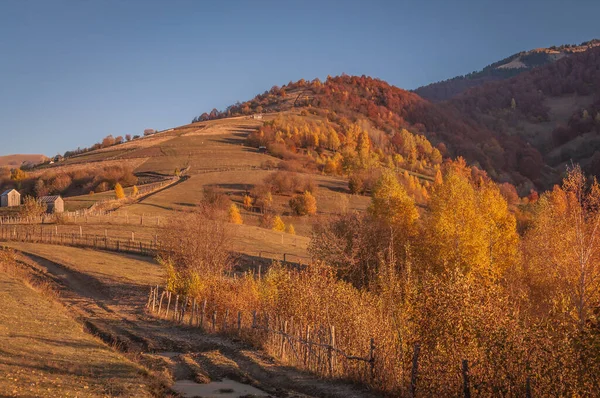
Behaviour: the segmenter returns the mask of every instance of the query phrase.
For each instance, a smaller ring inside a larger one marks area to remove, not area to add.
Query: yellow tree
[[[505,275],[507,270],[518,263],[519,255],[519,238],[516,227],[516,219],[509,209],[508,203],[502,195],[498,186],[495,183],[489,182],[481,185],[477,192],[479,212],[482,218],[483,227],[482,231],[488,257],[484,267],[477,270],[479,274],[492,280],[496,280]]]
[[[139,190],[137,186],[135,184],[132,189],[132,191],[131,196],[133,197],[137,197],[138,193],[139,195]]]
[[[287,233],[292,234],[290,235],[294,235],[296,234],[294,226],[291,224],[289,224],[287,228]]]
[[[277,215],[273,220],[273,225],[272,229],[276,231],[284,232],[285,230],[285,224],[281,218],[281,217]]]
[[[562,303],[562,309],[580,329],[584,329],[590,317],[592,307],[600,301],[600,252],[599,248],[600,204],[600,187],[595,180],[588,185],[581,169],[577,166],[569,171],[561,187],[557,187],[542,196],[535,205],[536,212],[532,227],[528,230],[525,240],[525,257],[524,265],[536,304],[545,304],[548,308],[558,302]]]
[[[367,130],[361,130],[357,138],[356,151],[358,155],[360,166],[364,168],[368,165],[369,160],[371,145],[370,139]]]
[[[241,216],[240,212],[237,206],[233,203],[230,205],[228,213],[229,221],[230,222],[234,224],[243,224],[243,220]]]
[[[477,195],[474,188],[467,177],[453,170],[449,170],[442,184],[436,187],[430,199],[430,211],[425,224],[426,239],[423,243],[423,248],[427,256],[428,262],[437,271],[459,269],[465,273],[470,271],[472,267],[484,264],[486,260],[485,241],[483,234],[483,221],[478,209]]]
[[[252,197],[248,195],[244,195],[243,201],[243,205],[246,210],[251,210],[253,202],[253,198]]]
[[[123,188],[120,183],[117,183],[114,188],[115,194],[116,199],[121,199],[125,198],[125,193]]]
[[[384,221],[395,228],[405,230],[414,230],[416,221],[418,218],[418,212],[415,206],[414,200],[410,197],[402,186],[398,181],[396,175],[391,170],[386,170],[377,182],[372,195],[371,203],[368,209],[370,215],[376,219]]]

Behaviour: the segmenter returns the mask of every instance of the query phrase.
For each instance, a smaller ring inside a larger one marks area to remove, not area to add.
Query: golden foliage
[[[272,229],[276,231],[280,231],[281,232],[285,231],[285,224],[279,215],[278,215],[276,216],[275,216],[272,223],[273,223]]]
[[[229,218],[229,222],[235,224],[243,224],[243,220],[241,216],[240,212],[237,206],[233,203],[232,203],[229,208],[228,213]]]
[[[123,188],[120,183],[117,183],[114,188],[115,194],[116,199],[121,199],[125,198],[125,193]]]

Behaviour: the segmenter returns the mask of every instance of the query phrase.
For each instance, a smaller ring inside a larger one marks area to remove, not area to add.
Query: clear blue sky
[[[107,135],[139,134],[145,128],[162,129],[188,123],[197,114],[251,98],[273,86],[302,78],[310,79],[343,73],[375,76],[407,89],[473,71],[518,51],[539,47],[581,42],[600,36],[600,0],[486,1],[415,1],[219,1],[83,0],[61,1],[0,0],[0,155],[12,153],[43,153],[48,155],[90,145]]]

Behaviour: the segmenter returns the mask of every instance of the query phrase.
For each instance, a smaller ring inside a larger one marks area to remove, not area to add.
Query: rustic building
[[[38,200],[42,203],[46,204],[48,213],[60,213],[64,212],[64,202],[62,198],[58,195],[54,195],[56,196],[46,196],[42,197]]]
[[[0,207],[15,207],[20,205],[21,203],[21,197],[20,193],[16,190],[14,189],[10,189],[3,192],[0,196]]]

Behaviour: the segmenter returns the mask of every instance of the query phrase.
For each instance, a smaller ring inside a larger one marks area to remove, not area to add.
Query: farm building
[[[253,114],[252,117],[253,119],[260,120],[264,117],[263,116],[262,114]]]
[[[12,207],[19,206],[21,203],[21,196],[19,192],[17,190],[13,189],[9,189],[4,192],[0,195],[0,207]]]
[[[40,203],[43,203],[47,205],[47,212],[50,213],[60,213],[64,212],[64,202],[62,198],[58,195],[54,195],[56,196],[46,196],[42,197],[39,199]]]

